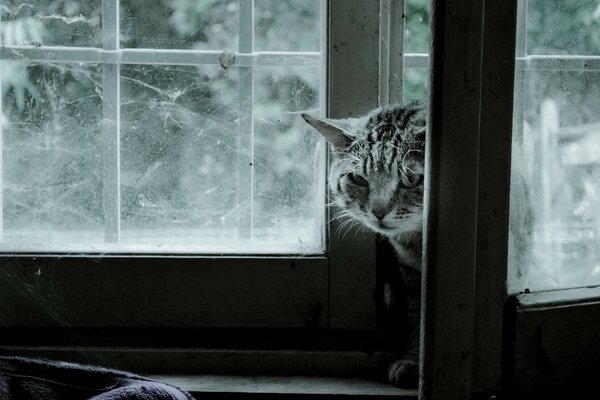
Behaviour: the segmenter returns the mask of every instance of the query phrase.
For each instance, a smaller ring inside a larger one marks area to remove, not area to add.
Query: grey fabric
[[[57,400],[61,399],[76,400],[155,400],[193,400],[193,397],[186,392],[170,385],[125,372],[98,367],[49,360],[14,357],[0,356],[0,400]]]

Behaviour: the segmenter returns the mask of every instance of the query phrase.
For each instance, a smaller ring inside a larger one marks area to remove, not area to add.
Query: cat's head
[[[328,140],[333,149],[329,178],[330,191],[336,203],[350,215],[375,231],[388,236],[399,235],[422,231],[423,212],[423,188],[425,133],[425,109],[420,103],[412,103],[403,106],[399,105],[375,110],[363,118],[333,119],[319,118],[305,114],[301,116]]]

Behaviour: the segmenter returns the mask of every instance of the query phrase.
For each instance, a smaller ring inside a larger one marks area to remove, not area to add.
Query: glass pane
[[[430,4],[430,0],[405,0],[404,4],[405,26],[405,54],[427,54],[429,51],[429,41],[430,31],[429,26]],[[415,100],[426,102],[428,90],[428,68],[412,68],[407,62],[403,72],[403,101],[407,102]]]
[[[319,22],[320,6],[320,0],[291,0],[287,1],[275,0],[255,0],[255,50],[260,51],[319,51],[320,37],[320,26]]]
[[[238,199],[242,194],[238,193],[238,183],[232,170],[240,153],[250,151],[239,147],[238,90],[238,71],[233,67],[226,72],[212,65],[204,67],[128,65],[122,67],[121,78],[122,99],[121,166],[122,242],[136,244],[158,244],[202,246],[203,250],[210,251],[211,246],[227,246],[238,237],[237,221]],[[240,207],[250,207],[250,201]]]
[[[121,47],[126,48],[185,49],[209,50],[224,49],[238,50],[238,0],[207,0],[203,1],[189,0],[120,0],[120,33]]]
[[[525,290],[539,290],[574,287],[600,284],[600,73],[596,70],[587,70],[576,64],[585,65],[576,59],[570,64],[538,64],[533,56],[526,64],[521,53],[517,61],[513,139],[513,168],[511,192],[511,217],[509,259],[509,290],[514,293]],[[540,12],[529,12],[518,34],[527,33],[527,37],[547,38],[537,44],[534,50],[546,54],[565,54],[582,59],[596,50],[585,43],[577,26],[586,23],[589,13],[590,1],[553,1],[555,12],[541,12],[542,7],[533,2]],[[561,45],[554,38],[554,27],[572,25],[576,29],[562,32]]]
[[[405,0],[405,53],[429,53],[429,39],[430,31],[429,26],[430,0]]]
[[[256,199],[254,209],[254,234],[266,241],[276,240],[281,245],[312,251],[320,246],[321,242],[323,206],[320,191],[320,185],[324,185],[323,174],[318,168],[322,153],[318,136],[312,132],[298,115],[306,110],[317,111],[319,106],[319,67],[272,67],[259,69],[257,73],[254,144],[255,148],[255,180],[254,195]]]
[[[591,55],[600,55],[600,3],[596,0],[528,0],[527,21],[527,48],[528,54],[543,55],[572,55],[576,54]]]
[[[404,99],[405,102],[416,100],[426,102],[428,94],[428,70],[425,68],[406,68],[403,75],[404,79],[403,83]]]
[[[3,133],[2,191],[4,229],[0,249],[15,251],[68,251],[81,244],[91,244],[103,241],[102,171],[100,138],[102,113],[101,92],[102,73],[98,66],[75,64],[26,64],[4,61],[2,65],[3,105],[4,122]]]
[[[85,59],[73,64],[23,63],[1,60],[0,79],[2,89],[2,129],[4,158],[2,170],[4,229],[0,251],[187,253],[270,253],[279,254],[323,252],[325,147],[298,115],[302,112],[319,112],[321,61],[312,57],[301,59],[302,66],[293,66],[297,59],[285,56],[268,59],[272,66],[180,65],[188,61],[173,51],[173,65],[91,65]],[[122,29],[131,29],[121,38],[131,47],[198,49],[237,46],[238,1],[125,1],[121,2]],[[291,36],[276,45],[278,49],[293,52],[303,48],[317,51],[318,1],[290,3],[291,8],[274,7],[290,21],[304,21],[297,31],[310,30],[297,37]],[[275,32],[280,19],[261,19],[265,32]],[[182,18],[197,31],[177,30],[186,26]],[[74,52],[84,58],[87,52]]]
[[[3,45],[34,45],[57,46],[98,47],[101,45],[102,0],[81,0],[77,1],[63,0],[49,1],[27,0],[9,0],[3,1],[0,13],[2,22],[0,26]]]

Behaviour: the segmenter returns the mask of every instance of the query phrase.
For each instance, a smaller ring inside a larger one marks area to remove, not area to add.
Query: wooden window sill
[[[416,400],[418,395],[416,390],[408,390],[397,388],[385,382],[362,378],[319,377],[291,376],[250,376],[228,375],[152,375],[149,377],[168,383],[186,390],[196,397],[204,399],[219,398],[300,398],[337,398],[350,396],[354,399],[371,398],[407,399]]]

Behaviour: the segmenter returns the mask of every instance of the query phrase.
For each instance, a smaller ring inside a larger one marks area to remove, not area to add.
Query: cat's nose
[[[381,221],[384,219],[388,212],[384,210],[375,210],[375,208],[372,212],[375,217],[380,221]]]

